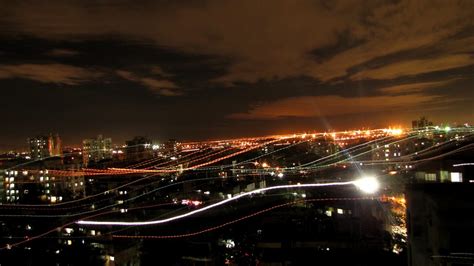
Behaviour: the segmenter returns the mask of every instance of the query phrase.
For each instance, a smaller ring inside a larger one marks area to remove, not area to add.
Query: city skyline
[[[181,145],[188,145],[230,142],[238,142],[250,140],[258,140],[277,137],[278,138],[289,138],[297,136],[304,138],[309,138],[321,135],[334,137],[340,135],[354,134],[358,135],[369,134],[369,132],[375,132],[379,131],[397,135],[406,132],[428,129],[435,129],[449,131],[453,128],[449,123],[432,124],[434,123],[426,119],[426,116],[419,119],[411,121],[412,127],[396,125],[380,128],[371,128],[365,127],[349,129],[333,130],[319,131],[315,130],[295,131],[291,131],[279,134],[257,135],[252,135],[235,137],[223,138],[191,139],[174,139],[176,138],[162,139],[148,138],[148,136],[129,136],[124,140],[114,140],[100,133],[94,136],[80,140],[78,143],[62,143],[62,137],[56,133],[54,135],[60,143],[61,151],[69,149],[80,149],[84,147],[84,143],[95,139],[99,139],[103,138],[110,139],[110,149],[122,149],[130,146],[126,143],[134,143],[137,139],[147,141],[142,144],[135,144],[131,146],[138,146],[146,144],[153,145],[165,145],[170,142],[175,142]],[[48,134],[37,134],[36,136],[27,138],[26,145],[20,145],[16,148],[8,150],[0,150],[2,153],[18,152],[23,153],[32,148],[28,146],[32,140],[42,139],[54,136],[51,132]],[[466,123],[462,125],[453,125],[454,129],[470,128],[473,125]]]
[[[218,1],[207,1],[192,3],[169,1],[147,1],[135,2],[125,1],[52,1],[47,4],[30,1],[0,1],[2,8],[0,20],[0,98],[4,107],[3,128],[0,134],[0,150],[26,147],[26,138],[39,134],[59,133],[66,144],[73,144],[101,133],[119,143],[139,135],[164,140],[170,138],[196,140],[268,135],[315,130],[319,131],[385,127],[395,125],[408,127],[413,119],[426,116],[435,123],[472,123],[473,80],[474,9],[472,1],[432,1],[380,3],[361,1],[299,2],[273,1],[271,5],[261,5],[252,1],[237,3]]]

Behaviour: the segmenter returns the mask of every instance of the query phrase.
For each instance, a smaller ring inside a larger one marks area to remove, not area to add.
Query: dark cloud
[[[474,1],[468,1],[278,1],[118,1],[60,0],[42,1],[26,0],[14,1],[0,0],[0,97],[13,112],[4,120],[11,125],[0,137],[2,143],[13,136],[23,136],[51,128],[70,136],[72,143],[84,136],[76,132],[81,123],[89,127],[81,133],[102,132],[121,140],[132,134],[147,134],[158,137],[203,138],[222,135],[271,133],[292,127],[296,130],[326,126],[329,118],[331,125],[352,127],[369,113],[372,125],[405,119],[420,114],[433,114],[439,119],[474,119],[468,103],[474,98],[472,91],[474,60]],[[48,99],[45,105],[37,103],[38,97]],[[398,119],[395,110],[406,106]],[[34,119],[27,116],[35,110]]]
[[[121,70],[116,70],[116,74],[122,78],[129,81],[137,82],[142,85],[150,89],[154,93],[165,96],[177,96],[183,94],[178,90],[178,86],[171,81],[164,79],[159,79],[151,77],[145,77],[137,75],[129,71]],[[157,71],[157,67],[153,68],[153,72]],[[161,73],[163,72],[158,72]]]
[[[357,39],[357,37],[352,35],[351,30],[347,29],[337,34],[337,41],[332,44],[314,49],[310,53],[315,61],[319,63],[323,63],[329,59],[337,55],[342,52],[349,50],[358,46],[362,45],[368,41],[361,39]]]
[[[77,51],[65,49],[54,49],[50,51],[47,54],[54,57],[66,57],[75,56],[79,54]]]
[[[16,65],[0,65],[0,79],[12,79],[19,78],[28,79],[44,83],[52,83],[70,85],[76,85],[80,83],[90,81],[94,79],[99,78],[101,74],[87,69],[74,66],[59,64],[20,64]]]

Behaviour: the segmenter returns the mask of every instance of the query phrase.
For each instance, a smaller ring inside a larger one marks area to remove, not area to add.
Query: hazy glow
[[[353,182],[356,187],[357,187],[364,192],[367,193],[371,194],[376,192],[379,189],[380,185],[377,179],[373,177],[364,177],[362,178],[357,180]]]
[[[385,132],[391,135],[395,136],[399,136],[403,134],[404,133],[403,129],[399,128],[391,128],[387,129],[384,129]]]

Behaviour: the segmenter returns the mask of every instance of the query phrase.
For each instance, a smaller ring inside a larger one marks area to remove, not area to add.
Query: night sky
[[[75,1],[55,0],[42,1],[0,0],[0,92],[1,112],[0,150],[26,146],[26,137],[59,132],[66,145],[78,145],[81,140],[101,133],[119,143],[138,135],[164,140],[168,138],[192,140],[285,133],[309,130],[352,129],[395,125],[408,126],[411,120],[423,115],[436,122],[466,123],[474,121],[474,1],[334,1],[254,1],[195,1],[79,0]]]

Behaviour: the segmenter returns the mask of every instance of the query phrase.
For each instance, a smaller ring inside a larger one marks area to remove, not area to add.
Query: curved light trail
[[[112,235],[113,238],[122,239],[168,239],[183,238],[190,237],[206,233],[217,230],[226,226],[237,223],[242,221],[276,209],[301,203],[307,202],[326,201],[337,201],[360,200],[366,200],[381,199],[376,197],[362,197],[358,198],[333,198],[311,199],[299,200],[281,204],[270,207],[236,219],[216,226],[211,227],[198,231],[190,233],[173,235]]]
[[[204,212],[208,210],[228,203],[239,199],[247,196],[272,190],[281,189],[308,188],[317,187],[338,186],[353,185],[357,184],[356,181],[350,181],[346,182],[319,183],[302,184],[290,185],[282,185],[269,187],[258,189],[240,194],[228,199],[223,200],[214,204],[209,205],[204,207],[187,213],[164,219],[141,222],[134,222],[112,221],[90,221],[82,220],[77,222],[77,224],[86,225],[105,225],[128,226],[143,226],[161,224],[181,219],[200,213]]]

